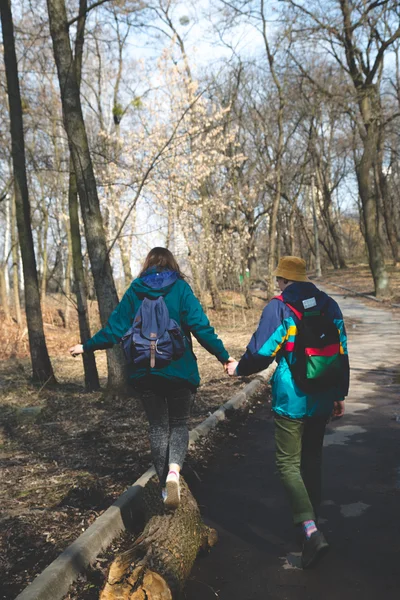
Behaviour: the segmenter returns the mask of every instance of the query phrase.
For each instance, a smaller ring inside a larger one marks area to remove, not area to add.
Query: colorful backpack
[[[127,362],[141,368],[149,366],[153,368],[161,368],[166,366],[171,362],[182,357],[185,351],[185,338],[177,322],[170,318],[168,309],[162,296],[155,299],[144,298],[131,327],[120,340]]]
[[[302,312],[284,301],[283,296],[275,297],[286,304],[299,319],[294,347],[295,362],[289,366],[296,385],[303,391],[307,393],[321,392],[340,383],[343,372],[343,364],[340,351],[340,341],[339,332],[334,322],[325,315],[321,310],[315,309],[316,303],[314,297],[303,301],[304,311]]]

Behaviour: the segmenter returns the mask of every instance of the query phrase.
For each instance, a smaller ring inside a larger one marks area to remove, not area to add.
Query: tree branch
[[[98,7],[108,2],[112,1],[114,0],[98,0],[95,2],[90,6],[86,8],[85,15],[86,15],[93,9]],[[68,22],[68,27],[69,27],[75,23],[81,18],[82,18],[83,14],[80,13],[80,14]]]
[[[372,84],[377,71],[383,61],[384,53],[388,47],[392,45],[396,40],[400,38],[400,26],[393,35],[387,40],[382,43],[379,49],[373,66],[369,74],[366,79],[366,84],[368,85]]]
[[[173,140],[180,125],[186,115],[193,107],[200,98],[205,93],[204,89],[203,92],[199,93],[192,102],[185,110],[182,114],[169,137],[153,158],[150,164],[146,170],[140,182],[139,186],[132,203],[127,213],[122,221],[117,233],[107,251],[107,258],[119,237],[141,193],[147,179],[149,175],[154,168],[158,160]]]

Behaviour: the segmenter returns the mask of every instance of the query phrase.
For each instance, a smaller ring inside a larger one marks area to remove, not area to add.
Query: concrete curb
[[[80,573],[96,558],[98,554],[107,548],[115,538],[125,530],[133,520],[134,511],[139,507],[140,494],[143,488],[155,472],[153,467],[148,470],[131,486],[76,540],[20,593],[15,600],[59,600],[67,593],[70,586],[77,578]],[[205,436],[223,420],[229,417],[230,412],[244,406],[247,402],[271,377],[275,369],[275,363],[273,363],[240,391],[190,432],[189,447],[193,447],[198,439]]]

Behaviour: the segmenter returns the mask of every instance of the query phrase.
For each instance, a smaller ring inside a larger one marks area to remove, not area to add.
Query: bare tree
[[[357,112],[350,108],[355,119],[361,144],[361,151],[354,154],[359,194],[361,200],[363,223],[371,270],[377,296],[386,296],[389,292],[389,278],[385,266],[384,243],[378,185],[376,174],[380,171],[379,156],[380,140],[387,122],[383,107],[381,88],[385,56],[400,36],[399,15],[399,3],[395,0],[386,0],[382,2],[366,2],[362,0],[332,0],[321,5],[317,0],[300,1],[286,0],[295,14],[297,19],[294,25],[297,31],[302,31],[296,35],[304,42],[304,35],[308,35],[308,44],[314,40],[323,43],[327,50],[347,76],[352,85],[354,94],[351,100],[357,108]],[[388,32],[387,21],[397,24]]]
[[[74,282],[77,301],[78,320],[81,339],[83,343],[89,339],[91,335],[87,301],[87,288],[83,265],[81,241],[79,222],[78,192],[76,175],[74,169],[72,157],[72,153],[70,151],[69,164],[69,179],[68,194],[69,220],[71,253],[73,262]],[[74,69],[75,69],[78,88],[80,88],[85,27],[87,10],[87,0],[79,0],[79,18],[77,24],[77,30],[75,44]],[[89,391],[96,390],[100,388],[99,378],[94,353],[83,353],[83,362],[85,378],[85,388]]]
[[[64,0],[47,0],[51,33],[60,86],[64,123],[71,151],[84,224],[87,244],[98,302],[101,322],[104,326],[118,302],[118,298],[112,273],[97,191],[94,173],[82,111],[79,89],[70,42],[66,9]],[[115,347],[107,351],[108,373],[108,385],[110,390],[122,389],[125,385],[125,377],[124,364],[120,348]]]
[[[33,376],[33,380],[37,382],[55,381],[54,375],[48,353],[44,334],[34,248],[33,244],[29,198],[26,173],[25,152],[21,98],[18,75],[18,68],[15,49],[14,30],[11,9],[9,0],[0,0],[0,8],[3,37],[4,53],[10,116],[13,167],[17,223],[23,266],[25,290],[25,307],[27,320]]]

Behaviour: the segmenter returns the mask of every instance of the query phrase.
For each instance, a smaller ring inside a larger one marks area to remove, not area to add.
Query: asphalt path
[[[273,420],[269,406],[265,403],[258,405],[236,435],[229,438],[197,485],[193,489],[206,522],[219,532],[219,542],[207,557],[197,560],[186,588],[186,600],[390,600],[400,598],[400,385],[394,382],[400,371],[400,316],[391,311],[383,311],[333,293],[349,322],[348,329],[351,370],[351,388],[346,404],[346,417],[329,424],[325,439],[324,460],[324,487],[321,526],[330,545],[330,551],[315,569],[304,571],[300,568],[300,549],[291,520],[287,501],[277,475],[274,463]]]

